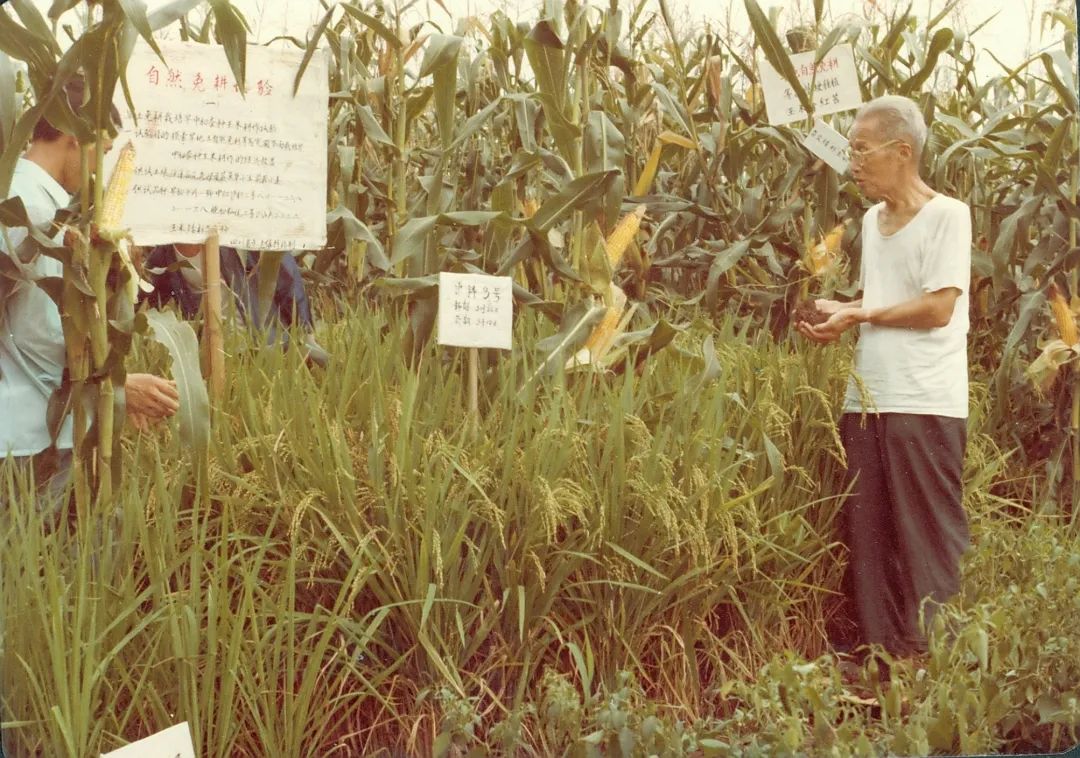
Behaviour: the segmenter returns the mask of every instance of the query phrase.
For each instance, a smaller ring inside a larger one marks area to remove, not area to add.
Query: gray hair
[[[883,137],[887,140],[897,139],[907,143],[912,147],[916,159],[921,155],[927,139],[928,129],[918,105],[910,98],[897,95],[884,95],[864,104],[856,114],[856,120],[873,117],[877,122]]]

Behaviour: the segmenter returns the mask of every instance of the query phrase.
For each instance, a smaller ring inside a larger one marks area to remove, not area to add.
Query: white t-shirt
[[[954,287],[960,290],[950,322],[942,328],[914,329],[862,324],[855,354],[854,374],[849,381],[844,404],[844,412],[903,413],[965,418],[968,414],[967,336],[969,328],[969,295],[972,239],[970,209],[964,202],[937,194],[900,230],[886,237],[879,230],[878,217],[883,204],[874,205],[863,217],[861,286],[866,309],[891,306],[945,288]],[[869,395],[865,404],[856,376]]]

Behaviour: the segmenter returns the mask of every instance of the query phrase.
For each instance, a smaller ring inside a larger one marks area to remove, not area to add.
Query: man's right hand
[[[179,408],[179,395],[174,381],[149,374],[128,374],[125,386],[125,396],[128,413],[134,417],[141,416],[151,421],[173,416]]]

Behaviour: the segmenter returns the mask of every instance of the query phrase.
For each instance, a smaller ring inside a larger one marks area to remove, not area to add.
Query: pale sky
[[[1040,32],[1043,12],[1055,6],[1055,0],[961,0],[948,25],[957,30],[968,30],[994,17],[973,39],[978,49],[991,51],[1006,64],[1015,65],[1027,56],[1061,44],[1061,27],[1044,36]],[[232,0],[249,21],[256,42],[264,42],[278,35],[288,34],[302,39],[324,13],[320,0]],[[531,21],[539,17],[546,0],[420,0],[410,11],[413,24],[428,19],[445,31],[453,31],[444,7],[457,18],[476,15],[482,18],[500,7],[514,18]],[[729,28],[738,36],[750,34],[743,0],[669,0],[669,6],[677,24],[709,24],[722,30]],[[838,21],[849,15],[856,18],[879,17],[894,9],[906,7],[908,0],[826,0],[826,16],[829,21]],[[781,23],[786,25],[794,19],[812,17],[813,0],[758,0],[762,8],[782,7]],[[910,0],[914,13],[924,19],[936,15],[950,0]],[[981,72],[997,74],[1001,69],[983,53],[979,59]],[[151,10],[165,4],[169,0],[145,0]],[[45,12],[52,0],[32,0]],[[646,12],[659,10],[658,0],[649,0]],[[607,0],[592,0],[592,4],[601,8],[607,7]],[[627,15],[634,5],[633,0],[623,0]],[[1072,12],[1072,2],[1061,0],[1060,5]]]
[[[1025,55],[1060,43],[1061,31],[1059,26],[1050,36],[1040,38],[1041,13],[1054,6],[1054,0],[962,0],[949,25],[958,30],[973,28],[997,14],[974,39],[977,48],[988,48],[1004,62],[1014,64],[1023,60]],[[319,20],[324,12],[318,0],[233,0],[234,4],[246,15],[257,38],[264,41],[280,34],[303,35],[304,31]],[[678,24],[683,21],[730,28],[737,34],[750,33],[743,0],[669,0],[669,7]],[[484,16],[501,7],[515,19],[532,20],[538,17],[544,0],[510,0],[500,3],[493,0],[442,0],[442,4],[456,17],[475,15]],[[906,7],[908,0],[826,0],[826,17],[835,22],[850,14],[860,18],[880,16],[892,9]],[[758,0],[763,9],[782,6],[781,24],[799,17],[813,18],[813,0]],[[418,22],[425,14],[446,30],[448,16],[435,0],[420,0],[414,10]],[[911,0],[913,12],[923,19],[931,18],[948,5],[949,0]],[[650,0],[646,10],[659,11],[659,2]],[[625,0],[623,4],[628,14],[636,3],[631,0]],[[607,0],[593,0],[592,4],[605,9],[608,4]],[[150,0],[152,6],[165,0]],[[1071,2],[1064,6],[1072,10]]]

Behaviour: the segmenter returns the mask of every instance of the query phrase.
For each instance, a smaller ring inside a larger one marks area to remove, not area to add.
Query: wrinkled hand
[[[173,416],[179,408],[179,397],[175,382],[150,374],[128,374],[125,386],[125,392],[127,412],[136,428],[140,430],[139,417],[149,422]]]
[[[840,308],[833,313],[828,320],[816,326],[812,326],[805,322],[800,322],[795,326],[799,332],[812,341],[821,344],[827,344],[837,341],[844,332],[866,320],[865,310],[861,308]],[[818,300],[818,308],[824,310],[820,304],[824,301]]]
[[[846,304],[840,301],[827,299],[816,299],[814,303],[817,309],[821,312],[830,316],[845,308]]]
[[[129,410],[127,412],[127,418],[130,425],[136,430],[140,432],[144,432],[149,431],[152,423],[150,419],[143,414],[138,413],[134,413]]]

